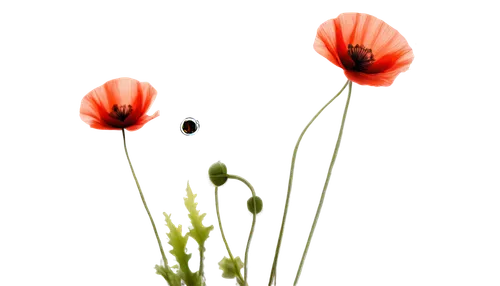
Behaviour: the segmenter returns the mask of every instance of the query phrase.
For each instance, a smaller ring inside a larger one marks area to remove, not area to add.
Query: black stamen
[[[362,72],[367,70],[368,67],[375,61],[374,56],[371,49],[366,48],[362,45],[358,45],[354,46],[350,43],[348,46],[348,53],[351,58],[354,62],[355,66],[354,66],[353,70]]]
[[[132,111],[133,110],[131,105],[123,105],[119,106],[116,104],[114,104],[112,108],[112,111],[108,114],[113,118],[114,118],[123,122],[130,114]]]

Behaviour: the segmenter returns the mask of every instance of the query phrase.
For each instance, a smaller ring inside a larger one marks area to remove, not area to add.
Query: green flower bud
[[[209,172],[209,177],[212,183],[216,186],[221,186],[226,182],[228,178],[223,175],[227,175],[227,169],[226,165],[219,161],[215,163],[209,168],[208,174]]]
[[[256,196],[255,195],[255,200],[256,206],[255,210],[257,214],[261,212],[263,207],[263,203],[260,197]],[[252,213],[254,213],[254,199],[252,196],[247,202],[247,206],[248,210]]]

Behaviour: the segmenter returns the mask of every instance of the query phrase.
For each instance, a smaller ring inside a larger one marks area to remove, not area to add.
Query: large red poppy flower
[[[396,30],[381,20],[371,15],[359,13],[342,13],[337,18],[326,21],[318,29],[314,45],[314,49],[331,62],[344,70],[346,77],[350,80],[361,85],[382,86],[390,86],[399,73],[406,71],[413,60],[413,51],[403,36]]]
[[[119,130],[124,128],[130,131],[138,130],[145,124],[160,115],[158,110],[152,116],[148,116],[146,113],[155,99],[157,92],[149,83],[139,81],[129,78],[119,78],[107,82],[101,86],[88,93],[82,100],[80,110],[80,115],[81,119],[95,129],[113,130]]]

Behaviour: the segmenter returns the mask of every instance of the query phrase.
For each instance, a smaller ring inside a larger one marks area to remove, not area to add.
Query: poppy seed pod
[[[256,196],[255,197],[255,201],[256,205],[254,210],[254,199],[252,196],[247,202],[247,206],[248,210],[253,214],[255,209],[256,213],[257,214],[261,212],[263,207],[263,203],[260,197]]]
[[[223,175],[227,175],[227,169],[226,165],[219,161],[215,163],[209,168],[208,174],[209,172],[209,177],[212,183],[216,186],[221,186],[226,182],[228,178]]]

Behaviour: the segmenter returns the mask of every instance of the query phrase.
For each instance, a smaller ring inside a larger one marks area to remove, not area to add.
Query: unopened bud
[[[209,169],[208,174],[209,172],[209,177],[212,183],[216,186],[222,186],[227,180],[227,169],[226,165],[219,161],[219,162],[214,163]]]
[[[247,202],[247,206],[248,210],[252,213],[253,213],[256,211],[255,215],[261,212],[263,207],[263,203],[260,197],[256,196],[254,197],[251,197]],[[255,197],[255,209],[254,206],[254,199]]]

